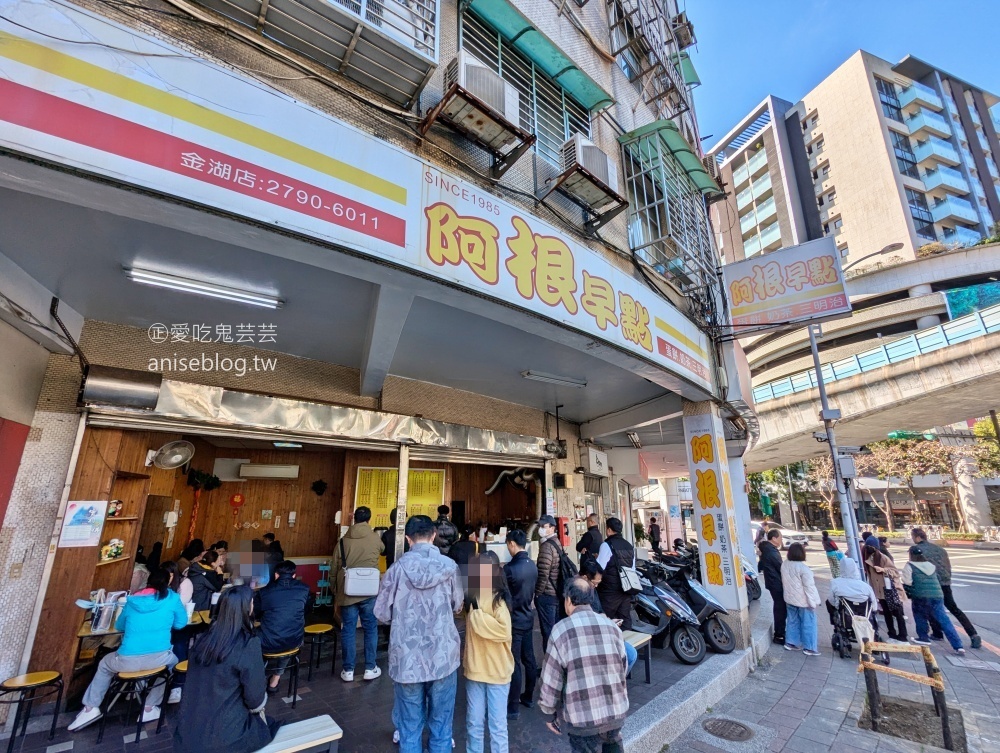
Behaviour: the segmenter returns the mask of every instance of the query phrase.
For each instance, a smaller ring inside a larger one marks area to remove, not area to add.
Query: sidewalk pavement
[[[832,630],[824,606],[818,610],[820,657],[809,657],[773,644],[752,674],[720,702],[711,707],[671,744],[669,749],[702,753],[762,753],[767,751],[801,753],[861,753],[915,753],[941,750],[933,746],[917,744],[857,727],[865,702],[865,677],[857,671],[858,653],[856,645],[851,659],[841,659],[831,649]],[[981,630],[984,645],[979,651],[970,649],[964,633],[956,623],[967,649],[966,657],[956,657],[945,642],[935,642],[931,647],[944,675],[948,707],[962,710],[970,753],[990,753],[1000,750],[1000,637]],[[907,680],[879,674],[881,694],[932,704],[930,689]],[[755,733],[748,742],[729,742],[707,732],[702,725],[706,720],[720,718],[739,721]],[[913,661],[905,654],[891,654],[891,667],[925,674],[922,660]],[[829,569],[813,566],[820,595],[825,599],[829,589]],[[770,611],[770,600],[765,590],[760,609]],[[908,630],[913,633],[913,619],[908,617]]]

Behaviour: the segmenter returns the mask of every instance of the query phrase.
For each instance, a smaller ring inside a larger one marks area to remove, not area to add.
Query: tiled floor
[[[329,657],[325,656],[321,668],[315,671],[311,682],[307,681],[304,668],[301,676],[297,708],[292,709],[287,699],[272,696],[268,704],[267,714],[289,722],[329,713],[345,731],[340,747],[341,753],[392,753],[396,748],[391,741],[393,729],[391,724],[392,684],[386,672],[385,650],[379,652],[378,660],[384,675],[375,681],[365,682],[360,679],[349,685],[339,679],[339,657],[337,676],[331,675]],[[134,724],[124,729],[120,715],[108,720],[104,741],[98,746],[96,725],[71,735],[65,728],[75,714],[64,714],[54,740],[49,741],[47,731],[31,733],[15,746],[15,751],[46,753],[97,753],[154,753],[172,751],[172,721],[178,707],[168,705],[163,730],[160,735],[155,735],[155,724],[147,724],[138,745],[125,743],[134,741]],[[635,665],[629,684],[631,710],[637,709],[685,675],[691,668],[678,662],[671,651],[652,649],[651,684],[647,685],[642,660]],[[565,738],[556,737],[546,729],[543,715],[536,709],[522,709],[520,719],[509,723],[510,750],[522,753],[543,753],[569,750]],[[456,751],[465,750],[465,696],[463,683],[460,678],[455,713],[455,733]],[[536,632],[536,657],[541,658],[540,635]]]

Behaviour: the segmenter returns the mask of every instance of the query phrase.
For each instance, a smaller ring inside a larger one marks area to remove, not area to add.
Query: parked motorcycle
[[[663,649],[669,640],[671,649],[680,662],[691,665],[699,663],[706,655],[706,646],[697,617],[688,605],[665,583],[652,584],[647,577],[640,576],[643,591],[632,598],[632,616],[633,630],[651,635],[653,648]]]
[[[656,561],[642,563],[643,574],[654,584],[664,582],[682,599],[695,615],[707,646],[717,653],[727,654],[735,650],[736,640],[731,628],[720,617],[728,613],[726,608],[713,596],[693,576],[692,557],[665,553]]]
[[[744,575],[746,588],[750,601],[754,601],[760,598],[762,593],[762,589],[759,578],[759,575],[752,561],[741,554],[741,562]]]

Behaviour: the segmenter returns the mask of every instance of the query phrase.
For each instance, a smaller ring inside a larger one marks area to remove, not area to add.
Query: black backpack
[[[559,571],[557,581],[557,594],[561,601],[565,584],[578,575],[578,568],[572,561],[561,546],[557,545],[559,556]]]

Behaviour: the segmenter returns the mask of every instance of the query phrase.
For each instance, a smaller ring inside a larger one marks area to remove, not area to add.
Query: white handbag
[[[339,545],[344,573],[344,595],[351,597],[370,597],[378,595],[380,580],[380,572],[378,568],[363,567],[351,568],[346,568],[346,555],[344,549],[343,539],[341,539]]]

